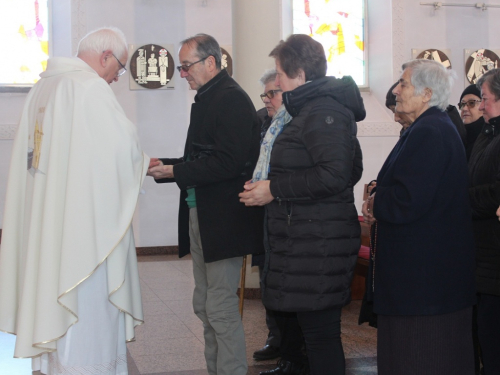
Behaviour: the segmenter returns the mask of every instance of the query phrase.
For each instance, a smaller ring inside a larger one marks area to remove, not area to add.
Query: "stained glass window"
[[[351,75],[359,86],[367,86],[366,65],[367,60],[365,34],[365,0],[293,0],[293,34],[308,34],[323,45],[326,54],[328,67],[327,75],[339,77],[346,75]]]
[[[19,86],[30,86],[38,81],[40,72],[45,71],[49,52],[48,2],[51,0],[1,0],[0,5],[0,49],[2,53],[2,62],[0,72],[0,86],[14,85]]]

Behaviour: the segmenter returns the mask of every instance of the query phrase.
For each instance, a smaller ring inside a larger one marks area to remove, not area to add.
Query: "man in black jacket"
[[[179,252],[180,258],[190,252],[192,256],[195,287],[193,298],[194,312],[204,324],[205,354],[209,375],[243,375],[247,373],[245,342],[243,328],[238,309],[237,291],[243,256],[254,252],[263,246],[263,234],[262,211],[257,208],[248,208],[239,202],[238,194],[242,189],[245,182],[251,178],[259,152],[260,127],[254,107],[248,96],[234,80],[221,67],[221,54],[219,45],[213,37],[205,34],[199,34],[180,43],[179,60],[182,65],[177,68],[182,76],[197,93],[191,109],[191,118],[183,157],[176,159],[152,159],[148,173],[159,182],[176,182],[181,190],[179,213]]]

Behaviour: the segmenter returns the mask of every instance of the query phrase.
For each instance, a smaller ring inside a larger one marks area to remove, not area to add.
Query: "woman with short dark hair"
[[[240,200],[249,206],[265,204],[267,224],[265,228],[266,263],[262,280],[263,302],[267,308],[286,314],[291,314],[297,319],[305,339],[311,375],[345,375],[345,360],[340,335],[341,308],[350,302],[350,286],[360,244],[360,227],[354,202],[353,187],[362,174],[362,158],[356,135],[356,122],[365,118],[364,106],[357,86],[351,77],[335,78],[326,76],[326,58],[322,45],[307,35],[292,35],[273,50],[270,55],[275,58],[277,74],[276,84],[283,90],[283,105],[278,111],[262,143],[258,164],[254,172],[253,182],[246,185]],[[305,374],[306,370],[296,363],[300,359],[300,346],[283,354],[278,368],[264,374]],[[282,340],[286,341],[287,329],[282,332]]]

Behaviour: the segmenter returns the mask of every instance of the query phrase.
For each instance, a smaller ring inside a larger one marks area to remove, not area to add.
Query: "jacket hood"
[[[41,78],[46,78],[58,75],[76,71],[84,71],[93,73],[97,75],[97,72],[93,69],[85,62],[79,58],[75,57],[74,58],[58,57],[50,58],[47,63],[47,67],[46,71],[42,72],[40,75]]]
[[[297,116],[304,105],[309,101],[317,97],[328,96],[332,98],[353,112],[356,121],[362,121],[366,115],[362,97],[358,88],[351,76],[345,76],[339,79],[332,77],[324,77],[304,84],[291,91],[283,92],[283,102],[287,110],[293,117]]]

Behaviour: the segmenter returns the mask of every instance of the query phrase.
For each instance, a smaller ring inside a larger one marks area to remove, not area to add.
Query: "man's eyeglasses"
[[[207,59],[210,56],[208,56],[204,58],[192,63],[178,66],[176,67],[179,72],[183,71],[187,73],[189,71],[190,67],[194,65]]]
[[[466,102],[462,102],[458,103],[458,106],[460,110],[467,105],[467,106],[469,109],[473,108],[479,103],[481,103],[481,100],[470,100]]]
[[[126,68],[114,54],[112,54],[115,58],[121,67],[116,76],[119,77],[123,75],[127,70]]]
[[[270,90],[262,94],[259,95],[264,103],[266,96],[269,99],[273,99],[277,92],[282,92],[282,90],[281,89],[278,89],[274,90]]]

